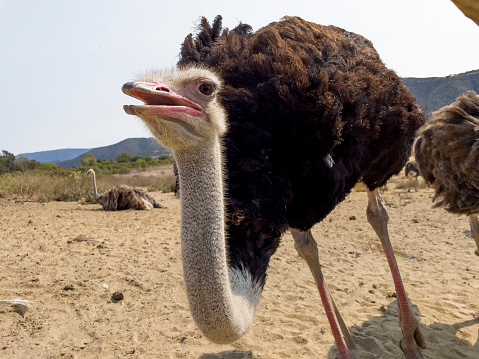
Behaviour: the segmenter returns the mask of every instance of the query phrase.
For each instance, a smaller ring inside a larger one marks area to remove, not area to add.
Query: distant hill
[[[91,150],[92,149],[59,149],[57,150],[43,151],[39,152],[29,153],[25,153],[15,156],[16,158],[25,157],[31,160],[35,160],[39,162],[57,162],[69,160],[82,155],[82,154]]]
[[[109,146],[100,147],[89,150],[88,152],[93,154],[96,159],[107,160],[116,160],[119,155],[124,152],[128,152],[133,156],[158,156],[164,154],[171,154],[171,151],[162,146],[155,138],[130,138]],[[77,167],[81,164],[82,158],[80,154],[79,156],[70,160],[55,163],[60,167],[67,168]]]
[[[442,107],[450,104],[460,95],[469,90],[473,90],[479,93],[479,70],[473,70],[465,73],[443,77],[419,78],[403,78],[402,80],[416,99],[418,104],[427,114],[429,118],[432,112],[436,111]]]

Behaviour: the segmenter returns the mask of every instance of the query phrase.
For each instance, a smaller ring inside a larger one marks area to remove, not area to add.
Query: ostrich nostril
[[[155,90],[165,92],[170,92],[169,88],[163,86],[159,86],[155,88],[157,89]]]

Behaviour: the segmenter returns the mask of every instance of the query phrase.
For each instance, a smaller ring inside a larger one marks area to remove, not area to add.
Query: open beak
[[[123,107],[125,112],[130,115],[145,115],[152,114],[161,115],[178,118],[183,114],[187,114],[195,116],[202,116],[204,112],[201,106],[190,100],[180,95],[167,84],[143,82],[127,82],[122,87],[122,91],[126,94],[144,102],[144,105],[124,105]]]

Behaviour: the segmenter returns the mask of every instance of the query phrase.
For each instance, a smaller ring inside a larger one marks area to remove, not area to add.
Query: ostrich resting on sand
[[[109,191],[99,195],[97,191],[96,176],[93,169],[89,169],[86,173],[92,176],[93,187],[94,191],[93,196],[96,202],[103,206],[103,210],[111,211],[132,209],[139,210],[157,208],[165,208],[161,204],[157,203],[154,198],[141,188],[133,187],[124,185],[116,186]]]
[[[479,221],[477,216],[479,212],[479,95],[473,91],[469,91],[459,97],[449,106],[445,106],[433,114],[433,118],[426,129],[422,132],[415,144],[415,157],[419,167],[420,174],[435,190],[434,200],[440,199],[433,207],[444,207],[448,212],[467,215],[469,219],[471,230],[471,235],[475,241],[477,247],[475,253],[479,256]]]
[[[250,328],[265,280],[269,260],[278,247],[282,234],[289,229],[295,241],[295,248],[308,265],[317,284],[338,351],[337,358],[358,358],[358,351],[325,283],[311,227],[325,218],[361,178],[368,188],[367,218],[382,242],[393,277],[399,305],[399,315],[403,336],[400,346],[408,359],[423,358],[420,349],[426,347],[402,283],[387,231],[388,214],[377,189],[403,168],[408,158],[415,133],[425,119],[409,92],[395,73],[384,66],[368,39],[332,26],[325,27],[294,17],[286,17],[253,33],[249,25],[241,24],[232,30],[223,30],[219,15],[211,26],[203,17],[197,37],[187,36],[182,46],[178,69],[169,72],[153,71],[123,86],[124,93],[143,101],[144,105],[125,105],[127,114],[139,116],[159,140],[173,151],[178,166],[181,192],[181,239],[184,277],[192,317],[205,336],[217,343],[232,343]]]

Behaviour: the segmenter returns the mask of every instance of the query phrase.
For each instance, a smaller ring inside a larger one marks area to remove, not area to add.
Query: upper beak
[[[127,82],[122,87],[122,91],[126,94],[144,102],[144,105],[126,105],[123,107],[125,112],[130,115],[153,114],[159,114],[174,111],[178,111],[192,114],[196,116],[201,115],[203,111],[202,107],[196,103],[181,95],[171,88],[170,85],[164,83],[150,82]]]

